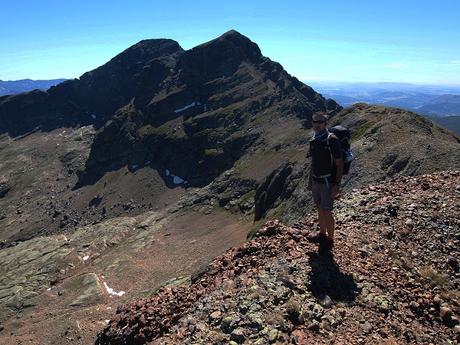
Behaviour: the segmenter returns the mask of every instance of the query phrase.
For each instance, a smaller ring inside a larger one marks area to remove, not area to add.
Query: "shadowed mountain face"
[[[156,89],[149,84],[127,105],[117,111],[111,122],[106,124],[97,136],[90,156],[80,177],[79,185],[93,183],[106,172],[127,164],[138,166],[143,166],[153,161],[156,167],[171,170],[191,185],[202,186],[207,184],[222,172],[228,169],[253,145],[258,146],[268,137],[271,129],[266,127],[273,117],[281,117],[308,120],[315,111],[326,111],[332,114],[341,109],[335,102],[326,100],[311,89],[286,73],[280,65],[262,56],[257,45],[235,31],[230,31],[217,39],[163,60],[155,60],[156,73],[146,72],[158,76],[158,70],[166,71]]]
[[[302,160],[305,152],[300,143],[306,143],[310,116],[317,111],[326,111],[332,115],[341,109],[334,101],[324,99],[312,89],[291,76],[278,64],[263,56],[256,44],[235,31],[230,31],[218,38],[187,51],[182,50],[176,42],[166,39],[144,40],[122,52],[104,65],[83,75],[80,79],[67,81],[45,92],[37,91],[0,98],[0,145],[2,160],[1,171],[0,223],[5,227],[0,239],[7,243],[30,238],[39,234],[60,232],[81,225],[127,214],[139,214],[148,210],[162,208],[185,192],[184,187],[201,187],[208,184],[225,171],[235,168],[231,183],[222,178],[213,185],[223,197],[217,203],[223,207],[234,198],[234,192],[248,199],[248,211],[253,203],[250,193],[261,180],[280,164],[292,160]],[[206,196],[196,196],[205,200],[215,191],[205,191]],[[18,169],[25,169],[25,173],[18,174]],[[257,164],[248,164],[253,158]],[[12,221],[19,216],[22,220]]]
[[[334,101],[325,99],[308,87],[286,73],[282,66],[262,56],[257,45],[235,31],[230,31],[218,38],[184,52],[176,42],[169,40],[145,40],[131,47],[96,70],[86,73],[79,79],[66,82],[45,92],[37,91],[27,94],[0,98],[0,132],[7,132],[13,137],[35,129],[50,130],[58,127],[94,124],[102,127],[97,135],[86,165],[80,172],[78,186],[95,183],[105,173],[119,168],[127,164],[141,166],[153,161],[156,167],[166,167],[193,185],[203,186],[227,169],[255,142],[262,140],[268,129],[253,124],[258,122],[268,124],[273,116],[296,117],[307,121],[315,111],[326,111],[331,114],[341,109]],[[16,121],[19,116],[24,121]]]
[[[90,72],[85,73],[78,79],[66,81],[46,91],[35,90],[28,93],[0,97],[0,134],[7,132],[11,136],[16,136],[24,134],[36,129],[48,131],[57,128],[68,126],[79,126],[89,124],[101,125],[111,117],[114,111],[131,100],[145,80],[141,80],[142,71],[151,60],[176,53],[182,50],[176,41],[162,39],[143,40],[124,51],[102,66]],[[157,80],[150,80],[154,85]]]

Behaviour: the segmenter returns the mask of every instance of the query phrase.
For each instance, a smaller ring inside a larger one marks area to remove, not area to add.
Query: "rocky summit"
[[[0,344],[88,344],[98,342],[202,342],[213,334],[225,342],[287,342],[295,329],[300,340],[306,334],[319,342],[331,339],[326,331],[342,337],[342,323],[357,340],[372,336],[391,341],[416,342],[421,333],[434,343],[441,339],[453,339],[458,314],[455,293],[458,237],[448,238],[455,219],[457,171],[460,167],[460,137],[418,115],[401,109],[360,103],[344,109],[289,74],[282,66],[263,55],[256,43],[234,30],[186,51],[171,39],[149,39],[138,42],[98,68],[48,89],[0,97]],[[344,179],[345,197],[338,203],[339,235],[334,261],[315,255],[316,247],[306,242],[302,232],[312,232],[313,204],[306,183],[310,167],[309,146],[312,114],[325,111],[330,117],[330,125],[342,124],[352,130],[351,145],[355,156],[350,173]],[[414,296],[411,315],[390,292],[407,281],[420,284],[401,288]],[[431,279],[434,284],[428,297],[419,293]],[[285,319],[286,295],[295,310]],[[411,260],[419,273],[394,260]],[[373,315],[375,302],[388,310]],[[396,326],[378,327],[377,318]],[[265,226],[265,235],[260,229],[270,218],[280,220]],[[397,195],[411,186],[418,192]],[[425,302],[435,295],[439,304]],[[335,280],[345,287],[334,291]],[[362,332],[359,320],[369,321]],[[325,314],[336,320],[326,325]],[[369,315],[360,313],[365,302]],[[139,313],[131,313],[137,302]],[[424,181],[418,189],[414,181]],[[400,321],[406,316],[406,328]]]
[[[306,239],[315,229],[316,220],[313,216],[294,227],[289,227],[276,220],[269,221],[257,231],[254,239],[226,252],[212,261],[206,269],[194,275],[189,284],[162,287],[154,297],[119,307],[107,326],[98,336],[96,344],[328,344],[453,344],[460,341],[460,271],[459,267],[460,221],[460,171],[452,171],[416,177],[407,177],[354,190],[340,197],[337,211],[338,223],[335,248],[332,255],[318,254],[318,247]]]

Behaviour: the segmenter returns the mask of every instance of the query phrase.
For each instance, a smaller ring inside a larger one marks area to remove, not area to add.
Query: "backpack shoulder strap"
[[[331,163],[331,167],[335,166],[334,165],[334,160],[333,158],[331,146],[330,147],[329,141],[331,137],[336,137],[333,133],[328,131],[328,134],[326,140],[326,145],[329,151],[330,159]]]
[[[338,139],[336,135],[333,133],[328,131],[327,140],[326,138],[327,146],[329,146],[329,141],[331,137],[334,138]]]

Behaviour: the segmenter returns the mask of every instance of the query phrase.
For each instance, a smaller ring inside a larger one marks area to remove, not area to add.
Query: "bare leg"
[[[318,217],[320,229],[320,233],[326,235],[327,231],[327,225],[325,216],[324,212],[326,212],[320,208],[319,205],[317,205]]]
[[[334,217],[332,211],[324,210],[322,210],[323,216],[324,214],[326,229],[327,229],[328,237],[331,241],[332,240],[334,239],[335,223]]]

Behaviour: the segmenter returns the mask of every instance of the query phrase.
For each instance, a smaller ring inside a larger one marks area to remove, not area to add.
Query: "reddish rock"
[[[456,325],[456,323],[457,322],[454,322],[459,320],[455,317],[453,315],[452,309],[445,305],[442,305],[440,309],[439,315],[444,324],[450,327],[452,327]]]

